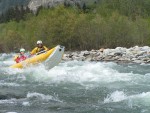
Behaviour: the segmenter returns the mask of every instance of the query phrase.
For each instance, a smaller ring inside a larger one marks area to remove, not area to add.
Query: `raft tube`
[[[61,46],[59,45],[55,47],[46,52],[39,55],[37,55],[33,57],[27,59],[19,63],[17,63],[9,67],[14,68],[24,68],[34,65],[41,63],[45,63],[45,64],[49,69],[57,65],[58,65],[58,62],[59,64],[62,58],[64,53],[64,48],[65,50],[64,46]]]

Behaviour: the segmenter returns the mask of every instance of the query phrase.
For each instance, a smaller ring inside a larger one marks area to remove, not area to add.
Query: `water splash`
[[[27,99],[32,100],[36,100],[49,101],[53,101],[51,100],[58,102],[63,102],[61,101],[56,97],[54,97],[50,95],[46,95],[39,93],[35,92],[31,93],[29,92],[27,95]]]
[[[150,92],[143,92],[139,94],[132,95],[128,95],[126,94],[122,91],[116,91],[114,92],[109,95],[106,95],[108,96],[104,99],[104,103],[113,103],[125,101],[128,101],[128,106],[130,106],[130,108],[133,104],[137,103],[136,104],[142,105],[140,104],[148,106],[150,105]]]
[[[69,112],[73,112],[72,109],[87,112],[91,111],[96,112],[100,109],[104,110],[108,113],[111,108],[111,113],[120,113],[114,110],[125,110],[124,105],[126,105],[130,112],[137,112],[136,107],[142,110],[139,112],[149,112],[150,110],[146,107],[150,105],[150,91],[149,84],[150,82],[149,65],[145,64],[140,65],[126,64],[118,64],[110,62],[107,63],[103,62],[84,62],[76,61],[62,62],[57,66],[49,70],[42,64],[24,69],[12,69],[8,67],[12,61],[13,54],[5,54],[0,56],[1,61],[0,62],[0,94],[1,92],[0,106],[5,109],[12,110],[12,106],[17,109],[16,112],[21,112],[23,108],[27,108],[33,112],[36,112],[35,106],[40,106],[41,112],[46,112],[49,110],[64,110]],[[107,107],[102,109],[101,106]],[[89,111],[85,111],[87,107]]]

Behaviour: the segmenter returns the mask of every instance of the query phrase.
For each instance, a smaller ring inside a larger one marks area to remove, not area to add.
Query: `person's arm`
[[[44,48],[47,52],[49,49],[45,46],[44,47]]]
[[[15,62],[16,60],[16,59],[20,56],[16,55],[13,59],[14,59]]]
[[[32,55],[36,54],[37,48],[36,46],[30,53],[30,55]]]
[[[19,63],[19,55],[17,55],[14,57],[14,61],[17,63]]]

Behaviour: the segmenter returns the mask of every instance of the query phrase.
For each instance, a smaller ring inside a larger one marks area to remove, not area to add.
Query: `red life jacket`
[[[27,59],[27,57],[23,55],[24,56],[22,56],[17,57],[16,61],[15,59],[16,63],[18,63]]]

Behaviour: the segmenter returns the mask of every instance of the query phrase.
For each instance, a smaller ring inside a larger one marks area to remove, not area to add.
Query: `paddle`
[[[39,54],[46,53],[48,51],[44,50],[42,51],[41,51],[37,53],[34,55],[29,55],[28,58],[39,55]]]
[[[48,51],[45,50],[41,51],[35,54],[38,55],[42,53],[46,53]]]

